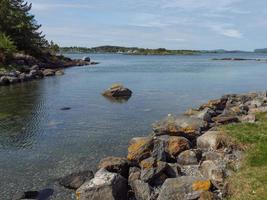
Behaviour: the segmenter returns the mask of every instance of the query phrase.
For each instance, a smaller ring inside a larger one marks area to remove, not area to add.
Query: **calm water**
[[[24,190],[41,189],[45,187],[57,187],[53,185],[54,179],[79,169],[94,169],[96,164],[102,157],[110,155],[125,156],[129,139],[135,136],[147,135],[151,130],[151,123],[164,117],[169,113],[179,114],[184,111],[187,107],[199,105],[211,98],[215,98],[227,93],[236,93],[267,89],[267,62],[243,61],[238,62],[220,61],[212,61],[211,58],[226,57],[259,58],[266,58],[267,55],[259,54],[214,54],[212,55],[182,56],[136,56],[114,55],[90,55],[93,59],[102,63],[92,67],[80,67],[67,69],[65,76],[47,78],[43,80],[7,87],[0,87],[0,199],[6,200],[18,191]],[[133,97],[126,103],[118,103],[110,101],[101,96],[101,92],[115,82],[119,82],[133,90]],[[56,194],[58,199],[71,199],[67,191]],[[61,107],[72,107],[67,111],[60,111]],[[81,57],[84,55],[68,55],[72,57]]]

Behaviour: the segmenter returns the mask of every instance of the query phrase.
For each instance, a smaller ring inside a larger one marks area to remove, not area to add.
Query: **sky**
[[[43,1],[39,0],[29,0],[32,4],[32,9],[31,13],[35,15],[38,23],[43,24],[41,29],[48,39],[56,42],[61,46],[76,46],[91,47],[105,45],[109,45],[152,48],[185,49],[196,49],[209,50],[213,49],[242,50],[252,50],[256,48],[260,48],[267,47],[267,0],[157,0],[47,0]]]

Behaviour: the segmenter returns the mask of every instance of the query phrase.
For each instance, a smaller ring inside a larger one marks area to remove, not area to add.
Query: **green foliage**
[[[14,43],[17,47],[17,49],[21,51],[25,51],[26,53],[35,54],[41,51],[41,48],[47,47],[48,44],[41,32],[38,31],[40,27],[36,22],[33,15],[28,12],[31,10],[31,4],[29,4],[23,0],[0,0],[0,31],[9,37]]]
[[[57,54],[58,53],[60,48],[59,45],[58,45],[52,41],[51,41],[49,45],[49,49],[51,54]]]
[[[16,46],[15,46],[13,41],[9,38],[11,37],[9,37],[4,34],[0,32],[0,50],[6,54],[10,54],[16,51]]]

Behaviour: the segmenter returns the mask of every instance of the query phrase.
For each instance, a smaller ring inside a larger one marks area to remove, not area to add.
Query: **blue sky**
[[[227,49],[232,50],[236,49],[247,50],[252,50],[256,48],[267,47],[267,0],[161,0],[53,0],[48,0],[44,1],[36,0],[29,0],[33,5],[32,13],[36,15],[36,19],[42,26],[42,30],[46,35],[49,40],[53,40],[62,46],[83,46],[88,47],[106,45],[136,46],[140,47],[157,48],[162,47],[172,49]]]

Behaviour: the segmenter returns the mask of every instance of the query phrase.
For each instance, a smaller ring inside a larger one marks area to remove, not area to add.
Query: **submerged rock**
[[[85,182],[76,192],[76,196],[78,200],[126,200],[127,198],[127,180],[120,175],[115,173],[108,172],[108,171],[104,169],[100,169],[95,175],[95,177],[89,181]]]
[[[94,176],[92,171],[81,171],[83,172],[79,172],[73,173],[64,177],[59,180],[59,184],[69,189],[77,189],[85,182],[92,179]]]
[[[22,192],[15,195],[12,199],[12,200],[16,200],[31,199],[43,200],[47,200],[53,195],[54,191],[53,189],[43,189],[45,190],[37,191],[32,191]]]

